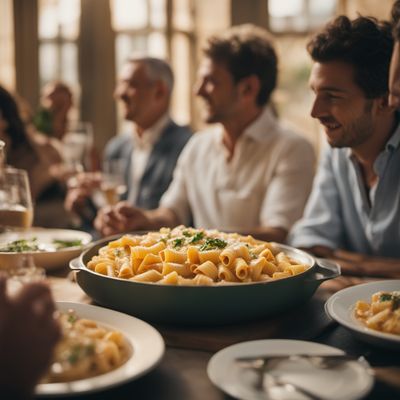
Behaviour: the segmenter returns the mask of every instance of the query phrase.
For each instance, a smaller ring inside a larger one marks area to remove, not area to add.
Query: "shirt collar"
[[[170,123],[171,119],[168,112],[164,113],[152,126],[144,131],[140,137],[138,134],[136,128],[134,128],[134,134],[133,136],[135,145],[141,147],[150,147],[154,146],[161,136],[166,127]]]
[[[246,128],[240,138],[240,141],[246,138],[250,138],[256,141],[260,142],[264,141],[267,136],[276,130],[277,120],[270,106],[268,104],[262,111],[260,115]],[[217,125],[216,127],[210,129],[215,129],[216,133],[216,140],[221,146],[225,147],[223,144],[223,134],[224,130],[222,125]]]
[[[243,136],[246,136],[260,142],[264,141],[267,135],[274,131],[276,126],[277,121],[274,115],[271,107],[268,104],[263,110],[259,116],[247,127],[243,133]]]
[[[396,119],[398,124],[396,129],[386,144],[385,149],[388,150],[393,150],[397,149],[400,145],[400,113],[396,113]]]

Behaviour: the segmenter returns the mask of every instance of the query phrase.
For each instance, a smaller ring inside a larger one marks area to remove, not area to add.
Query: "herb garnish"
[[[54,239],[53,242],[54,246],[55,244],[56,249],[59,249],[71,247],[82,246],[82,240],[80,239],[72,240],[68,240]]]
[[[379,302],[390,301],[392,300],[392,295],[388,293],[383,293],[383,295],[382,293],[379,300],[381,301]]]
[[[30,240],[26,239],[21,239],[13,241],[5,245],[5,247],[0,248],[0,252],[23,252],[38,251],[40,250],[37,243],[37,238],[31,238]]]
[[[177,238],[173,240],[173,246],[174,248],[179,247],[181,247],[185,242],[185,238],[181,237],[182,238]]]
[[[201,232],[197,232],[194,236],[193,235],[189,241],[189,244],[193,244],[196,243],[204,238],[204,232],[200,231]]]
[[[218,248],[218,249],[222,249],[226,247],[228,243],[225,240],[216,238],[207,238],[205,242],[199,249],[200,251],[204,251],[211,250]]]

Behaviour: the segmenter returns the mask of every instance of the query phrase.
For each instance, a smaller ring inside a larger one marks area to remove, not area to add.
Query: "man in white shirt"
[[[195,227],[227,229],[256,235],[267,240],[284,241],[291,226],[301,215],[310,190],[313,176],[314,154],[310,144],[281,125],[268,105],[271,94],[276,85],[277,75],[277,57],[269,37],[264,30],[247,25],[230,29],[225,35],[211,38],[204,52],[205,58],[199,70],[199,81],[196,92],[206,103],[206,122],[220,124],[215,128],[194,135],[179,158],[172,183],[162,198],[158,209],[146,211],[121,203],[105,212],[100,213],[95,222],[96,228],[104,235],[138,229],[156,229],[160,227],[187,224],[192,220]]]
[[[182,149],[191,136],[189,129],[178,125],[172,120],[169,114],[170,99],[173,86],[173,74],[169,65],[163,60],[150,57],[130,58],[125,64],[115,91],[115,96],[122,104],[125,119],[133,122],[133,131],[115,137],[106,145],[104,160],[109,161],[117,160],[121,163],[124,174],[124,182],[128,189],[123,198],[133,205],[147,209],[157,208],[162,195],[169,186],[177,159]],[[101,179],[100,175],[86,175],[77,178],[79,185],[69,190],[65,204],[67,209],[82,214],[83,210],[88,211],[82,206],[92,194],[94,188],[98,187]]]

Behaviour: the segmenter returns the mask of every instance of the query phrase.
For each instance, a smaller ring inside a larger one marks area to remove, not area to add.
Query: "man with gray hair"
[[[173,73],[168,63],[160,59],[151,57],[135,57],[127,60],[123,67],[114,95],[122,103],[124,116],[126,120],[133,122],[133,131],[116,136],[107,144],[104,155],[104,161],[119,160],[123,163],[125,185],[128,189],[123,198],[133,205],[146,209],[153,209],[158,207],[159,200],[171,182],[173,173],[178,156],[191,135],[188,128],[177,125],[171,118],[169,113],[170,101],[174,82]],[[82,216],[82,211],[87,212],[87,207],[84,207],[98,182],[92,175],[92,179],[83,179],[73,188],[68,191],[65,204],[67,209],[75,212]],[[91,216],[85,217],[91,221]]]

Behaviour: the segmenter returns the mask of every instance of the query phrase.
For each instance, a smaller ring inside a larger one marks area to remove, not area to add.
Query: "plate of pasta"
[[[71,261],[70,268],[77,271],[77,281],[83,290],[98,303],[147,320],[164,323],[203,324],[218,324],[239,322],[278,313],[310,298],[320,283],[339,274],[337,265],[316,262],[314,258],[305,252],[286,246],[257,240],[250,236],[243,236],[236,233],[226,233],[215,230],[196,229],[180,226],[173,229],[162,228],[158,231],[138,234],[130,234],[97,242],[77,259]],[[147,301],[134,301],[135,297]],[[127,303],[126,298],[134,299]]]
[[[59,322],[62,330],[62,336],[55,348],[53,358],[48,371],[36,389],[37,395],[50,397],[81,394],[98,391],[136,379],[153,369],[160,361],[164,353],[165,346],[162,337],[154,328],[143,321],[121,313],[95,306],[85,304],[65,302],[57,302]]]
[[[344,289],[338,292],[329,298],[325,306],[326,311],[331,317],[344,326],[349,329],[359,338],[373,344],[388,347],[400,349],[400,280],[387,280],[363,284]]]

